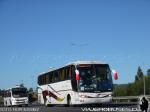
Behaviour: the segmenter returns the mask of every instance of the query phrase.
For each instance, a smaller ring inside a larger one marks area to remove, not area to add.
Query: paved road
[[[118,104],[112,103],[114,104],[105,104],[97,106],[88,106],[68,107],[57,106],[53,107],[47,107],[39,105],[31,105],[28,107],[0,107],[0,112],[108,112],[112,111],[113,112],[120,111],[127,112],[133,110],[137,112],[139,109],[139,108],[138,104],[134,104],[128,103],[128,104],[126,103]]]

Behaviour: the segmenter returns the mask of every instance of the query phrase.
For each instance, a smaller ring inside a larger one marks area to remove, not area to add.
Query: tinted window
[[[83,66],[79,66],[78,68],[80,75],[80,82],[79,80],[80,91],[89,92],[108,91],[112,91],[112,81],[111,72],[108,65],[107,64],[105,65],[101,65],[97,64],[99,65]]]
[[[48,72],[45,76],[45,80],[46,79],[45,81],[47,85],[49,82],[49,75]]]
[[[49,83],[52,83],[52,72],[50,72],[49,74],[48,72],[49,79]]]
[[[65,80],[69,80],[70,78],[70,67],[66,67],[65,72]]]
[[[58,71],[54,71],[53,78],[53,82],[57,82],[59,78],[58,75]]]
[[[39,76],[38,79],[38,84],[41,85],[53,83],[60,81],[69,80],[70,78],[70,67],[66,67],[53,71],[50,72]]]
[[[61,71],[59,73],[60,81],[64,81],[65,79],[65,69],[63,68],[59,70]]]
[[[27,97],[27,89],[25,88],[14,88],[13,87],[12,92],[13,97],[17,98],[22,97]]]

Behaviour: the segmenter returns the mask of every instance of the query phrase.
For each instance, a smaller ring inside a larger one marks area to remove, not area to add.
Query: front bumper
[[[74,102],[72,103],[75,104],[80,104],[78,105],[85,104],[98,104],[107,103],[111,103],[112,101],[112,97],[106,97],[104,98],[80,98]]]

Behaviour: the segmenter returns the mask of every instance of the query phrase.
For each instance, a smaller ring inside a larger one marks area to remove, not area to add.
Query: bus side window
[[[56,82],[55,81],[55,79],[54,75],[55,75],[53,71],[52,73],[52,83]]]
[[[59,80],[59,71],[56,71],[55,83],[56,82],[60,81]]]
[[[44,75],[42,75],[41,78],[41,83],[43,86],[44,82],[43,84],[44,80]]]
[[[45,75],[46,79],[45,81],[47,85],[48,84],[49,84],[49,73]]]
[[[60,71],[60,81],[64,81],[65,79],[65,69],[63,67]]]
[[[54,71],[53,76],[53,82],[57,82],[58,80],[58,71]]]
[[[52,73],[48,73],[49,79],[49,84],[52,83]]]
[[[41,76],[39,76],[38,79],[38,84],[41,85]]]
[[[70,74],[71,76],[70,71],[70,67],[66,67],[65,70],[65,80],[69,80],[70,78]]]
[[[46,84],[46,73],[44,76],[44,84]]]
[[[42,85],[42,77],[41,75],[39,81],[40,79],[40,85]]]
[[[60,69],[57,71],[58,75],[57,81],[61,81],[61,70]]]
[[[62,79],[65,80],[65,68],[63,68],[62,73]]]

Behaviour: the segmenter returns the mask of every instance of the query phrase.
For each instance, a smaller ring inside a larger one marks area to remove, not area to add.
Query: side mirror
[[[79,71],[77,70],[75,70],[76,76],[76,80],[80,80],[80,78]]]
[[[113,75],[114,79],[114,80],[118,80],[118,74],[116,70],[112,70]]]

